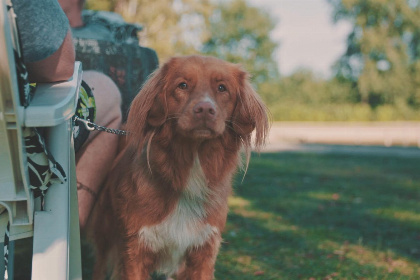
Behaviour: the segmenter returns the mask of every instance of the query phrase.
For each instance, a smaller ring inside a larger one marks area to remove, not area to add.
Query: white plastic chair
[[[3,241],[7,220],[11,223],[10,240],[33,237],[32,279],[41,280],[82,279],[77,193],[71,119],[75,111],[82,70],[80,62],[76,62],[73,77],[66,82],[50,84],[39,84],[31,104],[26,109],[20,105],[13,52],[11,31],[4,0],[1,0],[0,11],[0,205],[8,209],[0,215],[0,242]],[[26,155],[23,141],[22,132],[22,127],[47,127],[47,136],[46,141],[49,149],[56,161],[62,165],[67,176],[67,181],[63,184],[53,184],[49,189],[45,197],[44,211],[40,211],[40,204],[33,196],[28,187],[28,179]]]

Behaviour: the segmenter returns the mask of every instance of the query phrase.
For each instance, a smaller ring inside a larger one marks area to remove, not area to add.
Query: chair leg
[[[53,184],[48,191],[45,198],[45,211],[36,211],[34,221],[34,236],[32,270],[32,280],[41,280],[50,279],[54,280],[81,279],[80,243],[77,204],[77,192],[74,177],[74,164],[71,150],[62,148],[71,146],[69,133],[70,123],[66,122],[50,129],[50,139],[55,139],[55,141],[49,144],[50,152],[58,159],[63,159],[60,162],[66,172],[68,179],[64,184]]]
[[[69,184],[70,190],[69,189],[70,203],[70,235],[69,239],[71,245],[69,255],[69,279],[82,279],[81,247],[81,243],[79,221],[78,199],[77,194],[77,182],[75,166],[75,154],[73,148],[70,152],[70,166],[74,166],[69,169],[70,170],[69,179],[70,180]],[[73,145],[70,146],[73,147]]]

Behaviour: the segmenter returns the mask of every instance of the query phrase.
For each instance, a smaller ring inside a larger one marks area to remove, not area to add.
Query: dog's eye
[[[218,87],[218,91],[221,92],[223,92],[227,90],[225,86],[222,84],[221,83]]]
[[[178,87],[179,88],[184,90],[188,88],[188,87],[187,83],[183,82],[179,84]]]

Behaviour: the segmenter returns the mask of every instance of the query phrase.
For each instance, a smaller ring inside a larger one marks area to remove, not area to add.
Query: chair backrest
[[[0,10],[0,118],[0,204],[7,208],[11,225],[31,225],[33,221],[33,196],[28,187],[28,176],[26,170],[27,165],[22,133],[22,129],[24,117],[24,109],[20,103],[13,51],[13,41],[14,39],[7,10],[4,1],[1,1]]]
[[[30,188],[27,156],[24,139],[24,127],[53,127],[69,120],[75,111],[79,87],[81,80],[81,65],[78,61],[75,66],[75,71],[72,78],[65,82],[46,84],[38,84],[35,95],[29,106],[25,108],[21,103],[14,52],[14,31],[12,27],[13,19],[9,17],[5,1],[1,0],[0,5],[0,125],[0,206],[5,207],[9,216],[0,215],[0,243],[4,234],[4,222],[10,221],[11,229],[11,235],[16,239],[32,236],[33,232],[34,202],[34,195]],[[70,138],[71,130],[68,133],[59,137]],[[68,162],[68,157],[61,160]],[[54,140],[60,142],[60,139]]]

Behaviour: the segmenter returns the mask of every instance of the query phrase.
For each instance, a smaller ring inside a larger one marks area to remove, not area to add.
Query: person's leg
[[[81,229],[84,229],[90,213],[95,202],[98,194],[116,156],[119,136],[105,132],[91,131],[89,137],[80,150],[76,155],[76,170],[78,190],[79,212],[79,218]],[[96,118],[95,123],[99,125],[117,129],[121,126],[121,112],[120,108],[121,98],[119,90],[113,81],[107,76],[99,72],[93,71],[85,71],[83,74],[83,79],[89,86],[92,90],[96,104]]]

